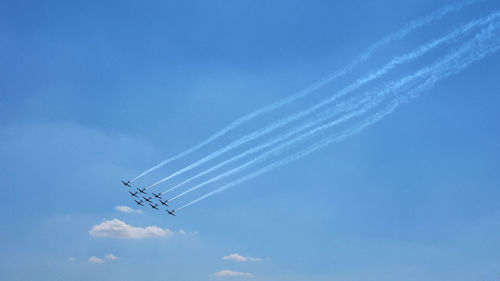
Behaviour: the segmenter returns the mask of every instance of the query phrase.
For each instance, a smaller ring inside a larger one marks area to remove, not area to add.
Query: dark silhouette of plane
[[[141,193],[146,194],[148,193],[144,191],[146,191],[146,188],[140,189],[141,188],[135,188]]]
[[[144,202],[142,200],[138,201],[134,199],[134,200],[136,203],[137,204],[143,206],[145,206],[141,203]]]
[[[151,198],[152,200],[152,197],[146,198],[147,197],[142,197],[144,198],[146,202],[151,203],[152,203]]]
[[[156,198],[161,199],[161,193],[155,194],[156,193],[152,193]]]
[[[132,195],[130,196],[137,197],[138,199],[137,193],[138,195],[138,192],[134,192],[136,193],[130,191],[128,192]]]
[[[123,180],[120,181],[126,186],[131,187],[133,187],[130,185],[130,181],[126,181],[126,182]]]
[[[168,206],[170,205],[167,204],[168,200],[162,201],[160,198],[159,200],[162,205],[169,207]]]
[[[176,216],[175,213],[174,215],[175,210],[169,211],[167,208],[166,210],[169,215]]]
[[[158,204],[152,205],[150,202],[149,204],[153,209],[160,210],[157,208]]]

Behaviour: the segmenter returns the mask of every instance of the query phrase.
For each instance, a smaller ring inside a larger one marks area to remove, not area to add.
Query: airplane
[[[161,199],[161,193],[155,194],[156,193],[152,193],[156,198]]]
[[[136,188],[140,193],[147,194],[147,192],[145,192],[146,188],[140,189],[141,188]]]
[[[135,192],[135,193],[130,191],[129,192],[133,197],[137,197],[138,199],[137,193],[139,192]]]
[[[151,199],[153,198],[149,197],[150,198],[143,197],[146,201],[146,202],[151,203],[152,203]]]
[[[157,208],[158,204],[152,205],[150,202],[149,204],[153,209],[160,210]]]
[[[138,201],[134,199],[134,200],[136,203],[137,204],[143,206],[145,206],[141,203],[144,202],[142,200]]]
[[[177,216],[174,214],[175,210],[169,211],[167,208],[166,210],[168,213],[169,214],[173,216]]]
[[[126,186],[131,187],[133,187],[130,185],[130,181],[126,181],[126,182],[123,180],[120,181]]]
[[[161,204],[168,207],[170,205],[167,204],[168,200],[163,201],[160,199],[158,200],[162,203]]]

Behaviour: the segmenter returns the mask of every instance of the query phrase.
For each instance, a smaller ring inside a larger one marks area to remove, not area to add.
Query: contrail
[[[408,54],[395,58],[380,70],[368,76],[368,77],[373,76],[377,77],[381,73],[389,69],[397,63],[401,63],[407,60],[407,59],[416,58],[435,48],[444,43],[448,42],[466,34],[474,28],[480,26],[487,24],[500,16],[500,13],[496,12],[482,18],[474,20],[466,24],[444,36],[443,36],[417,48]],[[334,116],[339,111],[335,110],[328,110],[320,116],[313,118],[309,122],[305,123],[301,126],[295,128],[285,134],[272,139],[259,146],[250,149],[218,164],[186,180],[163,192],[162,194],[165,194],[182,186],[196,179],[228,164],[232,163],[252,154],[262,150],[286,139],[308,128],[316,125]],[[347,108],[342,109],[345,103],[336,106],[342,111],[350,110]],[[361,100],[355,107],[360,106],[358,105],[366,100]]]
[[[328,137],[297,153],[282,160],[277,161],[243,177],[227,184],[192,201],[178,208],[177,211],[193,204],[233,186],[242,183],[285,164],[299,159],[317,150],[360,131],[370,125],[377,122],[392,112],[398,107],[410,99],[417,97],[423,91],[431,87],[440,80],[456,74],[473,63],[482,59],[486,56],[494,53],[500,49],[500,35],[495,33],[499,29],[498,23],[492,24],[474,37],[474,38],[463,45],[457,50],[433,66],[421,70],[413,75],[419,76],[437,67],[444,67],[438,71],[434,71],[428,79],[406,95],[398,96],[387,107],[362,121],[356,126],[333,137]]]
[[[372,102],[368,105],[357,110],[344,115],[339,118],[321,126],[313,129],[286,142],[281,144],[251,160],[243,164],[224,173],[211,178],[189,189],[170,199],[169,201],[175,200],[187,194],[211,183],[222,179],[235,173],[242,171],[281,153],[286,150],[290,149],[299,144],[306,141],[310,138],[334,126],[365,113],[380,103],[384,97],[384,94],[394,92],[400,88],[406,86],[406,84],[418,82],[416,79],[421,78],[418,76],[413,75],[401,80],[403,82],[396,83],[387,87],[385,90],[378,92],[376,98],[380,98]],[[362,105],[366,100],[366,98],[357,103],[356,106]],[[370,93],[365,96],[370,96]]]
[[[369,74],[344,88],[337,93],[307,109],[295,114],[290,115],[239,139],[216,151],[189,165],[154,183],[145,189],[149,189],[172,178],[197,167],[231,150],[257,138],[268,134],[279,128],[287,125],[306,116],[331,103],[343,96],[358,89],[363,85],[376,79],[384,75],[396,66],[417,58],[425,54],[440,45],[454,38],[467,32],[474,27],[480,24],[483,24],[491,19],[489,17],[473,21],[459,29],[447,35],[422,46],[404,55],[396,57],[381,68]],[[493,18],[498,16],[497,14],[490,16]]]
[[[326,111],[316,117],[311,118],[304,123],[300,126],[294,128],[290,131],[273,139],[239,154],[212,167],[194,176],[189,178],[169,189],[163,192],[162,191],[162,195],[174,190],[202,176],[218,169],[224,166],[244,158],[249,155],[260,151],[275,144],[285,140],[302,131],[306,129],[314,126],[334,116],[336,112],[330,111]]]
[[[370,58],[374,51],[396,40],[401,39],[414,30],[440,19],[449,13],[458,11],[468,6],[484,0],[467,0],[454,4],[447,5],[436,11],[426,16],[412,21],[396,32],[385,37],[373,44],[369,48],[359,55],[349,64],[345,67],[333,73],[293,95],[259,109],[255,111],[237,119],[219,131],[212,135],[202,142],[180,153],[161,162],[130,180],[132,182],[153,171],[171,162],[181,158],[203,147],[245,123],[263,114],[280,108],[306,96],[315,91],[339,77],[345,74],[363,62]]]
[[[332,127],[350,119],[360,115],[364,113],[370,108],[365,107],[358,110],[345,115],[338,119],[332,121],[326,124],[314,129],[304,134],[298,136],[284,143],[277,146],[271,150],[266,152],[255,158],[241,165],[226,172],[216,176],[189,189],[170,199],[169,201],[175,200],[193,191],[198,189],[211,183],[222,179],[233,174],[243,170],[249,168],[274,156],[278,155],[282,152],[295,146],[296,145],[306,141],[310,138]]]

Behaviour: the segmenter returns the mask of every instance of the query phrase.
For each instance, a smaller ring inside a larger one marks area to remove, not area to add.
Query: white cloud
[[[88,262],[91,263],[99,264],[104,262],[104,260],[94,256],[90,257],[88,260]]]
[[[224,255],[223,260],[227,260],[239,262],[245,262],[250,261],[254,262],[261,261],[261,259],[260,258],[248,257],[243,256],[236,253],[232,253],[227,256],[225,256]]]
[[[188,234],[182,229],[179,231],[179,234],[184,235]]]
[[[213,276],[222,277],[248,277],[250,278],[255,277],[252,274],[243,272],[239,272],[228,270],[222,270],[213,274],[215,275]]]
[[[148,226],[144,228],[131,226],[120,220],[115,218],[116,219],[105,221],[98,225],[94,225],[89,232],[89,234],[95,237],[123,238],[126,239],[137,239],[155,237],[171,237],[175,234],[171,230],[167,229],[163,229],[159,227],[155,226]]]
[[[95,256],[90,257],[88,260],[89,263],[100,264],[105,263],[107,259],[108,260],[115,261],[119,259],[119,258],[111,253],[108,253],[104,258],[100,258]],[[74,261],[74,259],[75,258],[71,258],[69,259],[73,259],[72,261]]]
[[[75,262],[75,258],[73,257],[69,257],[68,260],[68,262]]]
[[[106,255],[105,258],[105,259],[112,260],[118,260],[119,258],[111,253],[110,253]]]
[[[115,209],[116,210],[120,212],[127,213],[133,213],[142,214],[143,212],[142,210],[138,209],[134,209],[130,207],[126,206],[116,206]]]

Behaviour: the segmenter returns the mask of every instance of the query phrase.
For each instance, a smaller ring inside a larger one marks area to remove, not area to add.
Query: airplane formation
[[[161,204],[161,206],[164,206],[169,207],[167,198],[163,200],[160,193],[157,194],[153,193],[154,199],[150,196],[149,197],[141,196],[142,198],[143,199],[139,198],[138,193],[142,194],[147,195],[146,188],[136,188],[137,191],[133,192],[129,190],[128,191],[132,197],[134,197],[140,199],[139,201],[135,199],[133,199],[137,205],[144,206],[143,203],[146,202],[150,205],[152,209],[159,210],[159,204],[153,204],[152,200],[157,199],[158,199]],[[133,188],[130,182],[131,181],[127,181],[121,180],[122,184],[127,187],[132,188]],[[175,215],[175,211],[173,208],[171,211],[167,209],[164,210],[171,216],[177,216]]]

